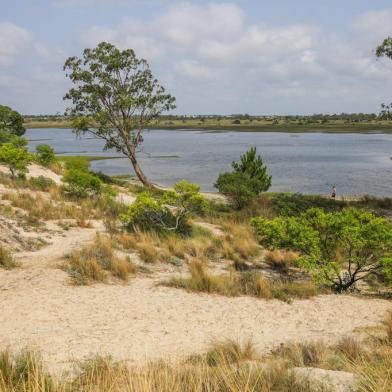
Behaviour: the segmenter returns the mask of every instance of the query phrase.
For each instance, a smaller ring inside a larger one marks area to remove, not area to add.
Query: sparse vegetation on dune
[[[311,282],[293,282],[275,281],[267,279],[262,273],[255,271],[238,272],[232,271],[227,273],[216,275],[209,273],[201,262],[195,261],[190,264],[190,277],[186,278],[180,277],[174,277],[165,283],[167,286],[186,289],[191,291],[213,293],[228,296],[234,296],[247,295],[267,299],[278,299],[288,302],[294,299],[303,299],[312,297],[319,294],[318,288]]]
[[[336,344],[329,346],[322,342],[292,343],[281,346],[268,355],[260,356],[251,340],[245,340],[241,343],[233,340],[222,340],[213,342],[210,349],[204,354],[193,355],[186,360],[175,365],[162,361],[136,366],[121,362],[116,362],[110,357],[94,356],[78,364],[72,378],[68,375],[54,377],[46,369],[39,354],[26,349],[15,355],[8,350],[0,352],[0,391],[5,392],[169,392],[175,391],[188,392],[208,391],[213,392],[331,392],[335,390],[327,379],[316,379],[298,372],[298,368],[309,367],[321,368],[329,370],[342,370],[353,373],[354,377],[350,385],[344,384],[347,380],[341,382],[341,386],[361,392],[390,392],[392,385],[392,346],[386,329],[382,326],[378,336],[371,336],[361,341],[346,337]]]

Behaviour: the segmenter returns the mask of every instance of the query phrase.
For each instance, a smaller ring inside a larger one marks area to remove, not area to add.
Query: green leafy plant
[[[151,193],[145,192],[139,194],[135,202],[130,206],[127,214],[123,214],[121,218],[130,231],[138,228],[145,230],[153,230],[167,232],[174,232],[180,234],[186,235],[190,234],[191,228],[188,222],[188,218],[193,214],[204,214],[208,208],[208,204],[202,195],[199,194],[199,187],[184,180],[175,185],[173,191],[166,192],[160,197],[154,197]]]
[[[20,136],[24,135],[25,131],[23,124],[23,117],[16,111],[7,106],[0,105],[0,130],[6,133],[11,135]]]
[[[81,197],[96,196],[102,193],[102,183],[98,177],[91,175],[88,171],[77,169],[71,169],[67,170],[63,178],[63,182],[65,183],[65,192],[72,196],[77,197]]]
[[[253,218],[252,224],[263,245],[272,248],[277,248],[295,251],[301,254],[297,263],[313,274],[320,285],[329,285],[334,291],[341,292],[355,287],[355,283],[373,274],[381,275],[392,280],[392,228],[387,219],[378,217],[371,213],[361,210],[346,208],[339,212],[326,212],[320,209],[311,209],[297,217],[280,217],[270,220],[261,217]]]
[[[42,144],[37,146],[36,147],[36,159],[38,163],[44,166],[48,166],[52,164],[56,161],[56,159],[53,148],[48,145]]]
[[[8,167],[10,171],[13,178],[17,175],[23,177],[28,171],[28,165],[33,159],[33,155],[28,152],[26,148],[16,146],[12,143],[5,143],[0,146],[0,162]]]
[[[36,189],[42,191],[48,191],[50,188],[55,186],[56,184],[52,179],[44,176],[39,176],[37,177],[33,177],[29,179],[29,184],[31,188]]]

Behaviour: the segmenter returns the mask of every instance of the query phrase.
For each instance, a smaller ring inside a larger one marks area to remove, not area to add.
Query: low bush
[[[35,190],[46,191],[44,192],[49,191],[49,189],[57,185],[56,184],[51,178],[50,178],[43,176],[39,176],[37,177],[33,177],[29,179],[29,187]]]
[[[91,196],[98,196],[102,191],[102,184],[99,178],[92,175],[88,172],[83,170],[77,169],[68,169],[63,177],[63,181],[65,184],[64,188],[65,192],[71,196],[81,198]]]
[[[389,221],[366,211],[349,208],[338,212],[328,213],[320,209],[311,209],[297,217],[280,217],[270,220],[260,217],[252,219],[252,224],[259,237],[261,244],[272,249],[277,248],[289,250],[300,253],[298,264],[314,275],[319,285],[328,285],[337,292],[346,291],[352,289],[357,281],[365,279],[373,274],[384,276],[386,280],[392,280],[392,227]]]
[[[204,214],[208,206],[207,202],[199,193],[199,187],[186,181],[181,181],[174,186],[174,191],[164,192],[159,198],[152,194],[145,192],[138,195],[136,200],[129,208],[127,214],[123,214],[121,218],[125,225],[130,231],[141,230],[146,231],[153,230],[163,233],[174,233],[186,236],[191,234],[191,226],[188,221],[192,215],[200,215]]]

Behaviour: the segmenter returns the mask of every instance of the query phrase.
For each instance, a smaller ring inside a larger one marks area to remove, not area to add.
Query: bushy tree
[[[222,194],[228,197],[231,203],[235,209],[241,209],[249,204],[258,194],[256,190],[257,186],[257,181],[253,180],[248,176],[237,172],[233,172],[231,173],[227,172],[220,174],[216,182],[215,186],[219,191]]]
[[[376,55],[378,58],[383,57],[387,57],[392,60],[392,37],[387,37],[376,49]],[[382,104],[382,109],[380,114],[380,118],[390,120],[392,119],[392,103],[388,104]]]
[[[320,284],[328,284],[338,293],[352,288],[358,280],[367,278],[371,274],[382,275],[388,278],[392,278],[392,228],[388,220],[374,215],[366,211],[348,208],[336,213],[324,211],[320,209],[310,209],[298,217],[281,217],[270,220],[259,217],[253,219],[252,224],[263,245],[272,248],[281,248],[302,253],[298,263],[314,275]]]
[[[233,172],[220,173],[215,185],[219,192],[228,197],[235,208],[240,209],[249,204],[251,200],[261,193],[266,191],[270,188],[272,177],[268,175],[267,169],[262,160],[261,156],[257,155],[256,148],[252,148],[240,157],[240,162],[232,162]]]
[[[24,135],[25,131],[23,124],[23,117],[16,111],[7,106],[0,105],[0,131],[11,135],[20,136]]]
[[[144,174],[137,159],[137,149],[143,141],[142,132],[152,121],[158,120],[162,112],[175,108],[175,98],[166,93],[164,89],[153,76],[148,64],[145,59],[138,59],[132,49],[120,50],[111,44],[102,42],[96,48],[84,50],[82,58],[71,57],[65,62],[64,69],[74,86],[63,98],[71,101],[73,106],[68,109],[68,114],[72,117],[74,130],[78,133],[88,132],[105,141],[105,149],[115,148],[129,159],[137,176],[144,185],[150,188],[154,187]]]
[[[154,230],[160,232],[171,232],[183,235],[189,235],[191,228],[188,222],[189,217],[193,214],[201,214],[205,213],[208,207],[207,201],[199,193],[199,187],[186,181],[181,181],[174,186],[174,191],[169,191],[158,197],[146,192],[139,195],[134,203],[129,208],[127,214],[123,214],[121,218],[130,231],[139,228],[145,230]]]
[[[17,177],[15,175],[24,176],[28,171],[28,167],[29,163],[33,160],[33,156],[29,153],[25,147],[16,146],[12,143],[5,143],[0,146],[0,163],[6,165],[9,169],[13,178]]]
[[[36,158],[37,162],[44,166],[48,166],[52,164],[56,161],[56,159],[53,148],[50,146],[45,144],[41,144],[36,146]]]
[[[246,175],[251,179],[255,181],[255,190],[258,194],[267,191],[271,186],[272,177],[268,173],[267,168],[264,164],[261,156],[257,154],[256,147],[253,147],[240,157],[240,162],[233,162],[232,165],[234,172],[239,173]]]

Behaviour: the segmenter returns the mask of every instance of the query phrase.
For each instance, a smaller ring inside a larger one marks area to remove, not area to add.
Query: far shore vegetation
[[[256,132],[288,132],[292,133],[313,132],[350,133],[369,132],[392,133],[392,120],[384,119],[375,114],[348,114],[326,115],[294,116],[252,116],[246,115],[240,115],[220,116],[216,115],[196,116],[162,116],[159,120],[148,125],[147,129],[178,130],[191,130],[195,129],[211,131],[233,131]],[[40,116],[24,116],[24,125],[27,129],[48,128],[72,128],[72,124],[71,120],[64,116],[54,115],[44,115]]]

